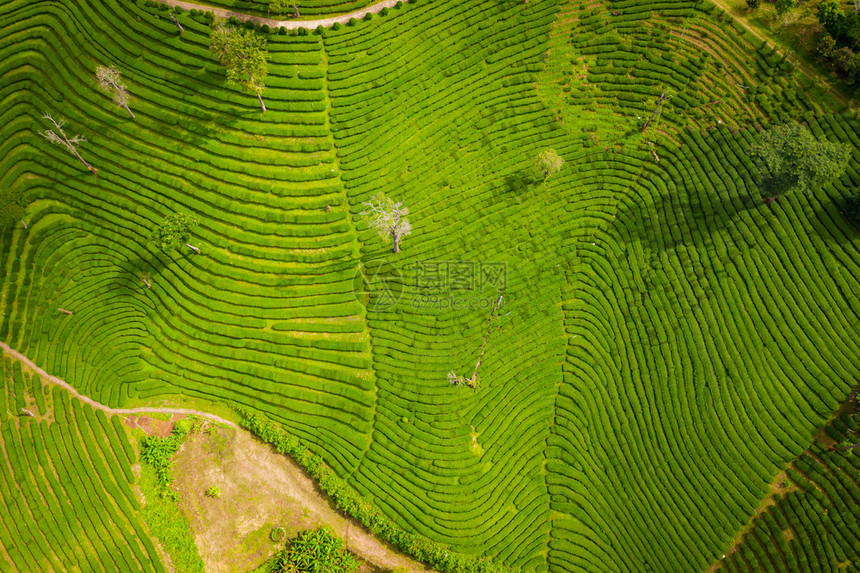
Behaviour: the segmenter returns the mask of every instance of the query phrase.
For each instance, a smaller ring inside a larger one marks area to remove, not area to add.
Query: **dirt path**
[[[829,83],[814,70],[801,62],[795,56],[793,64],[822,88],[843,103],[854,109],[854,105],[852,101],[830,85]],[[750,32],[758,39],[768,43],[770,45],[776,47],[777,43],[769,37],[764,36],[751,26],[743,17],[735,15],[727,4],[722,0],[710,0]],[[777,50],[777,55],[784,55],[785,50]]]
[[[257,533],[257,542],[262,535],[265,557],[274,553],[274,546],[266,540],[273,526],[283,526],[295,533],[302,529],[323,524],[331,525],[345,540],[350,550],[377,566],[389,569],[402,568],[410,572],[424,572],[431,571],[420,563],[390,548],[356,522],[341,515],[317,488],[315,483],[291,458],[279,454],[244,431],[235,431],[227,437],[230,447],[194,449],[193,445],[179,454],[176,465],[178,482],[186,484],[185,492],[192,496],[184,500],[187,510],[198,519],[207,508],[215,511],[204,520],[210,526],[202,536],[201,525],[196,532],[198,546],[207,562],[207,571],[228,571],[233,569],[224,566],[237,555],[242,556],[242,548],[253,544],[253,538],[247,539],[248,534]],[[236,424],[210,413],[189,409],[144,407],[128,409],[112,408],[81,394],[67,382],[44,371],[28,358],[1,341],[0,349],[4,355],[20,362],[24,368],[38,375],[43,382],[59,386],[86,404],[110,414],[133,414],[158,413],[191,415],[211,420],[235,430],[240,430]],[[226,493],[234,492],[235,511],[227,512],[213,499],[203,496],[204,488],[218,484]],[[226,555],[222,546],[233,547],[233,556]],[[210,543],[210,539],[220,539],[221,545]]]
[[[224,18],[235,17],[241,21],[250,20],[273,28],[282,27],[288,29],[297,29],[301,28],[314,29],[321,25],[328,28],[335,23],[346,24],[351,18],[360,19],[369,13],[376,14],[384,8],[393,8],[399,0],[386,0],[357,11],[338,16],[313,20],[280,20],[258,17],[204,5],[177,0],[159,0],[163,3],[173,6],[179,6],[186,10],[196,9],[214,13],[216,17]]]
[[[212,414],[198,410],[174,408],[143,407],[128,409],[111,408],[79,393],[76,389],[62,379],[47,373],[25,356],[1,341],[0,348],[4,354],[18,360],[24,366],[38,375],[45,382],[61,386],[73,396],[92,407],[111,414],[129,414],[158,413],[191,415],[208,419],[238,430],[237,424]]]
[[[284,527],[287,540],[294,537],[301,531],[327,525],[343,540],[350,551],[383,570],[398,570],[419,573],[428,571],[422,564],[396,551],[379,540],[358,524],[340,514],[318,490],[314,481],[295,463],[245,432],[220,429],[212,433],[191,435],[175,459],[174,472],[183,510],[187,517],[207,573],[226,573],[252,570],[284,545],[271,542],[269,535],[275,527]],[[211,486],[217,486],[222,494],[217,498],[206,497],[205,492]],[[358,573],[370,573],[370,569],[365,566]]]

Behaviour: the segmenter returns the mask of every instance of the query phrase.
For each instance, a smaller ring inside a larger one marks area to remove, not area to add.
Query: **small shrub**
[[[357,20],[354,18],[350,18],[347,24],[349,26],[354,26],[357,24]]]
[[[284,541],[286,537],[286,530],[282,527],[274,527],[270,533],[270,540],[276,543],[280,543]]]
[[[381,16],[386,16],[388,15],[389,11],[387,7],[383,7],[381,11],[379,12]]]
[[[336,22],[332,25],[331,29],[334,31],[336,31],[340,29],[341,27],[340,23]]]
[[[324,31],[324,29],[322,25],[318,25],[314,32],[315,35],[322,35]]]
[[[221,495],[221,491],[219,487],[215,486],[211,486],[206,490],[205,494],[207,497],[214,498],[219,498]]]
[[[373,14],[369,12],[364,16],[363,20],[366,21],[371,21],[373,17]]]

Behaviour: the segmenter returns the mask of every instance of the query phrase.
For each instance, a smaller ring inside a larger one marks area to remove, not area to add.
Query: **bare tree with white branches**
[[[65,147],[68,151],[80,160],[93,175],[97,175],[97,171],[94,167],[84,160],[78,151],[77,146],[87,141],[83,136],[77,135],[70,138],[65,134],[62,128],[65,124],[65,120],[57,121],[46,111],[43,118],[49,121],[53,124],[54,128],[39,132],[45,139],[54,144]]]
[[[123,107],[130,115],[132,119],[136,119],[134,113],[129,109],[128,102],[128,94],[126,86],[122,83],[121,76],[121,72],[114,67],[97,66],[96,71],[96,75],[101,89],[112,94],[114,103],[119,107]]]
[[[365,208],[360,214],[371,217],[368,223],[370,227],[374,228],[382,239],[387,241],[390,237],[393,241],[393,252],[398,253],[400,249],[400,241],[412,232],[411,224],[406,217],[410,210],[402,206],[403,202],[395,202],[381,193],[369,200],[362,203]]]

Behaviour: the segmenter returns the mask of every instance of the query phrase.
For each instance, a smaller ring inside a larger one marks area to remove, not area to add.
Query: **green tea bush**
[[[45,409],[49,419],[21,418],[18,423],[0,425],[0,445],[4,452],[4,463],[0,465],[0,501],[6,509],[4,525],[0,530],[0,545],[4,550],[0,559],[0,571],[42,571],[49,560],[73,568],[92,570],[111,568],[163,573],[163,566],[152,542],[141,526],[140,507],[124,476],[125,472],[131,475],[130,465],[121,448],[113,449],[110,444],[116,441],[128,442],[124,428],[117,432],[111,424],[101,425],[91,407],[69,397],[65,390],[51,386],[50,400]],[[13,390],[12,365],[7,363],[0,388],[0,406],[4,405]],[[20,364],[14,370],[20,372]]]

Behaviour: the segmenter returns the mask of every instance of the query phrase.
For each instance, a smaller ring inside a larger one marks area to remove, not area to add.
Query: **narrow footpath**
[[[181,414],[202,417],[235,429],[240,429],[236,424],[213,414],[193,409],[145,407],[126,409],[109,407],[96,401],[89,397],[81,394],[73,387],[62,379],[49,374],[39,367],[28,358],[5,343],[0,342],[0,348],[4,354],[18,361],[28,369],[39,375],[43,382],[54,384],[63,388],[73,396],[92,407],[103,411],[109,414],[135,414],[150,413]]]
[[[798,60],[796,55],[791,63],[826,91],[838,100],[853,109],[854,107],[853,102],[836,89],[830,85],[828,81],[824,78],[816,71]],[[763,35],[750,25],[747,22],[745,18],[733,14],[730,7],[724,0],[709,0],[734,19],[742,26],[760,40],[765,42],[772,47],[778,47],[777,43],[771,38]],[[785,55],[785,50],[777,49],[777,55]]]
[[[159,0],[163,3],[173,6],[177,6],[189,11],[193,9],[211,12],[217,17],[222,18],[234,17],[243,21],[249,20],[263,25],[267,25],[271,28],[300,29],[298,28],[314,29],[321,25],[328,28],[335,23],[346,24],[352,18],[359,20],[369,13],[376,14],[384,8],[393,8],[399,0],[386,0],[357,11],[338,16],[313,20],[279,20],[253,16],[246,14],[178,0]]]
[[[319,493],[317,484],[290,458],[277,453],[251,437],[247,431],[243,430],[237,434],[245,447],[241,450],[247,454],[253,450],[258,462],[265,457],[269,464],[276,467],[276,477],[288,484],[293,502],[298,503],[297,514],[304,509],[317,520],[335,528],[347,541],[349,549],[377,566],[389,569],[399,568],[412,573],[427,573],[432,571],[421,563],[385,544],[353,519],[345,516],[336,510],[327,497]],[[28,358],[5,343],[0,342],[0,349],[4,355],[20,362],[23,368],[37,374],[44,383],[57,385],[85,403],[109,414],[129,414],[158,413],[191,415],[208,419],[236,430],[241,430],[237,425],[218,416],[203,411],[188,409],[144,407],[130,409],[112,408],[81,394],[65,381],[44,371]],[[180,481],[189,479],[189,476],[180,476]]]

